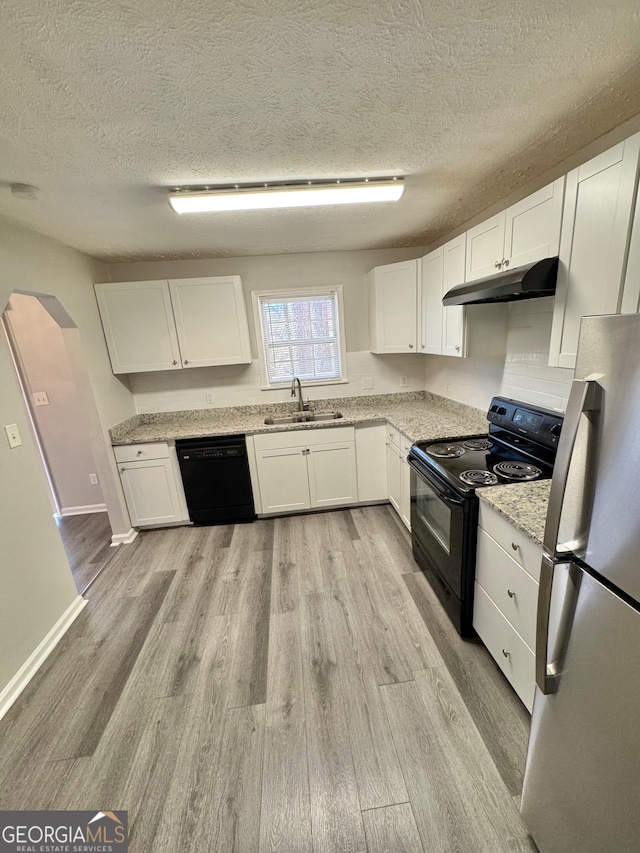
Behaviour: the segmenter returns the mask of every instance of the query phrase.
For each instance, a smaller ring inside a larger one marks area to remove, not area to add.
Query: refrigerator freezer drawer
[[[527,709],[532,711],[535,681],[535,655],[496,606],[480,585],[476,581],[475,590],[473,626],[491,654]]]
[[[538,585],[534,579],[490,536],[481,528],[478,532],[476,576],[477,581],[532,650],[535,646],[536,616]]]

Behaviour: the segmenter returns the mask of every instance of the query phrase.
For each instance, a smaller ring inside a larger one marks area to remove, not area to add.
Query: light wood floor
[[[106,564],[115,554],[115,549],[111,547],[112,532],[107,511],[57,518],[56,522],[78,593],[82,594],[91,582]]]
[[[88,591],[89,604],[0,725],[0,809],[128,809],[132,853],[254,853],[422,852],[490,853],[536,850],[517,813],[529,717],[480,643],[463,642],[453,630],[412,559],[407,536],[388,507],[373,507],[219,527],[184,528],[142,533],[132,545],[122,546]]]

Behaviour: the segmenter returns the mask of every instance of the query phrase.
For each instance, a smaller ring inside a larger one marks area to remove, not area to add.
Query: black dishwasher
[[[245,435],[233,435],[176,441],[176,448],[190,517],[194,524],[210,524],[254,521],[256,517],[247,455]]]

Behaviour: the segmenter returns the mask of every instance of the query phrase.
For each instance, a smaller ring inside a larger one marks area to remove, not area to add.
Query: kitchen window
[[[342,287],[332,289],[274,292],[253,292],[255,323],[261,339],[261,364],[263,376],[263,387],[272,388],[290,385],[295,376],[308,385],[346,382],[342,300]]]

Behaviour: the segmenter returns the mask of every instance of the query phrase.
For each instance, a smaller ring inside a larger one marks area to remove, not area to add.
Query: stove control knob
[[[561,424],[557,423],[553,424],[550,430],[550,434],[555,438],[557,438],[560,436],[562,427]]]
[[[506,415],[507,413],[507,411],[505,407],[499,407],[497,411],[498,414],[502,416]]]

